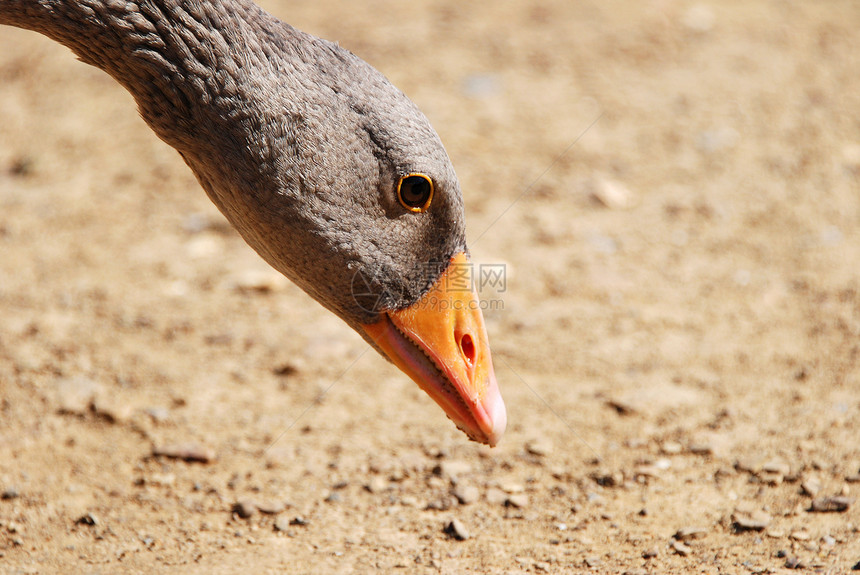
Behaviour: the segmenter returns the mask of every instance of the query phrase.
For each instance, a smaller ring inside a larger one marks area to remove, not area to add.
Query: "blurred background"
[[[377,67],[420,106],[441,136],[462,181],[472,257],[505,268],[505,287],[482,295],[503,304],[486,313],[498,379],[508,407],[508,434],[497,449],[471,444],[412,382],[367,348],[361,338],[266,266],[225,223],[176,153],[145,128],[130,97],[104,73],[77,62],[68,50],[34,33],[0,27],[0,514],[0,561],[21,570],[87,561],[105,571],[233,572],[239,567],[297,572],[560,572],[763,571],[795,566],[847,570],[860,560],[859,505],[853,501],[860,479],[860,296],[857,273],[860,256],[860,5],[852,1],[487,1],[262,2],[265,8],[298,28],[337,42]],[[209,463],[189,463],[152,453],[166,445],[197,449]],[[252,502],[250,518],[234,506]]]

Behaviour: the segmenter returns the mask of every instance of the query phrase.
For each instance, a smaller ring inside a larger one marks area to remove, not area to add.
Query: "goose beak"
[[[440,278],[422,298],[412,305],[400,310],[383,312],[378,322],[362,326],[365,331],[389,359],[416,382],[446,413],[455,424],[473,440],[493,446],[498,443],[506,427],[506,410],[495,378],[487,335],[479,302],[472,280],[472,266],[465,253],[458,253]]]

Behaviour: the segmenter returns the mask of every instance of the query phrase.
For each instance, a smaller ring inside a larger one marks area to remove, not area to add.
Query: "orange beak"
[[[495,378],[488,340],[479,301],[472,282],[472,266],[464,252],[454,256],[442,276],[422,298],[408,308],[382,313],[379,322],[362,326],[365,331],[390,360],[415,381],[446,413],[455,424],[473,440],[495,447],[506,428],[506,410]]]

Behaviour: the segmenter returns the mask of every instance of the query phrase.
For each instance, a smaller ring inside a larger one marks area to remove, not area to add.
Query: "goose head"
[[[414,104],[371,66],[340,47],[289,28],[289,35],[300,39],[271,52],[253,73],[237,74],[231,122],[211,119],[202,125],[215,125],[213,133],[193,140],[215,143],[211,146],[178,147],[209,195],[247,242],[269,263],[363,336],[367,342],[414,380],[471,439],[491,445],[497,444],[506,426],[505,407],[496,382],[486,329],[475,289],[465,235],[463,201],[458,179],[437,133]]]

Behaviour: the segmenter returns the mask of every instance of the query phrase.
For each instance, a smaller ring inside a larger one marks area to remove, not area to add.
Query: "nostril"
[[[476,353],[474,343],[470,334],[464,334],[460,340],[460,350],[465,359],[470,366],[474,365],[475,361],[475,355]]]

